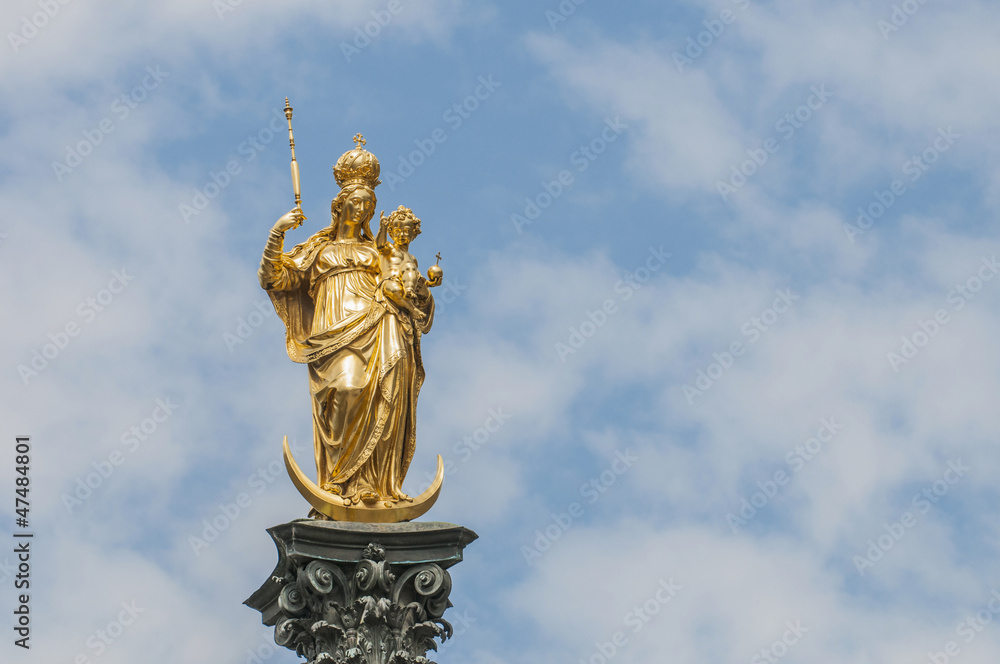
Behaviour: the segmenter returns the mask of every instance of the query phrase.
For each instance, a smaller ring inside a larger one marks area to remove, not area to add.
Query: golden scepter
[[[295,203],[296,208],[301,214],[301,206],[300,183],[299,170],[295,154],[295,145],[291,122],[293,110],[289,103],[288,97],[286,97],[286,105],[284,111],[288,124],[291,153],[291,172],[294,191]],[[301,219],[306,220],[303,214]]]

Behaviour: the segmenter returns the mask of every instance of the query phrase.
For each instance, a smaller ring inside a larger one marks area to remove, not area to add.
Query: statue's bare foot
[[[338,495],[342,495],[342,490],[340,485],[328,481],[322,484],[320,488],[325,491]]]
[[[386,507],[394,507],[402,502],[413,503],[413,498],[401,492],[384,501],[383,506]]]

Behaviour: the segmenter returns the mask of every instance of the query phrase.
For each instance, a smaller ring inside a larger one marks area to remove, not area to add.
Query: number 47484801
[[[27,455],[18,455],[16,459],[17,465],[15,469],[18,476],[15,481],[17,487],[15,493],[17,494],[16,501],[16,512],[19,517],[27,519],[29,508],[28,496],[30,480],[28,476],[28,459]]]

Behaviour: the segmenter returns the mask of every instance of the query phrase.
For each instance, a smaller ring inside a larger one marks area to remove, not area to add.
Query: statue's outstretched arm
[[[261,287],[266,290],[286,290],[296,287],[298,280],[299,274],[287,264],[283,250],[284,234],[286,230],[299,226],[305,218],[298,207],[281,217],[271,230],[263,253],[258,274]]]

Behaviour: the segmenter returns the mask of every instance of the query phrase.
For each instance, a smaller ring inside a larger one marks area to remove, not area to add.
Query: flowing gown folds
[[[433,297],[424,306],[428,317],[418,325],[383,295],[379,275],[379,254],[373,243],[364,241],[334,241],[321,232],[261,269],[261,280],[286,328],[286,348],[292,361],[308,364],[312,403],[315,456],[320,486],[355,502],[362,497],[390,500],[405,498],[401,486],[415,450],[417,397],[425,375],[419,349],[420,335],[428,330],[433,317]]]

